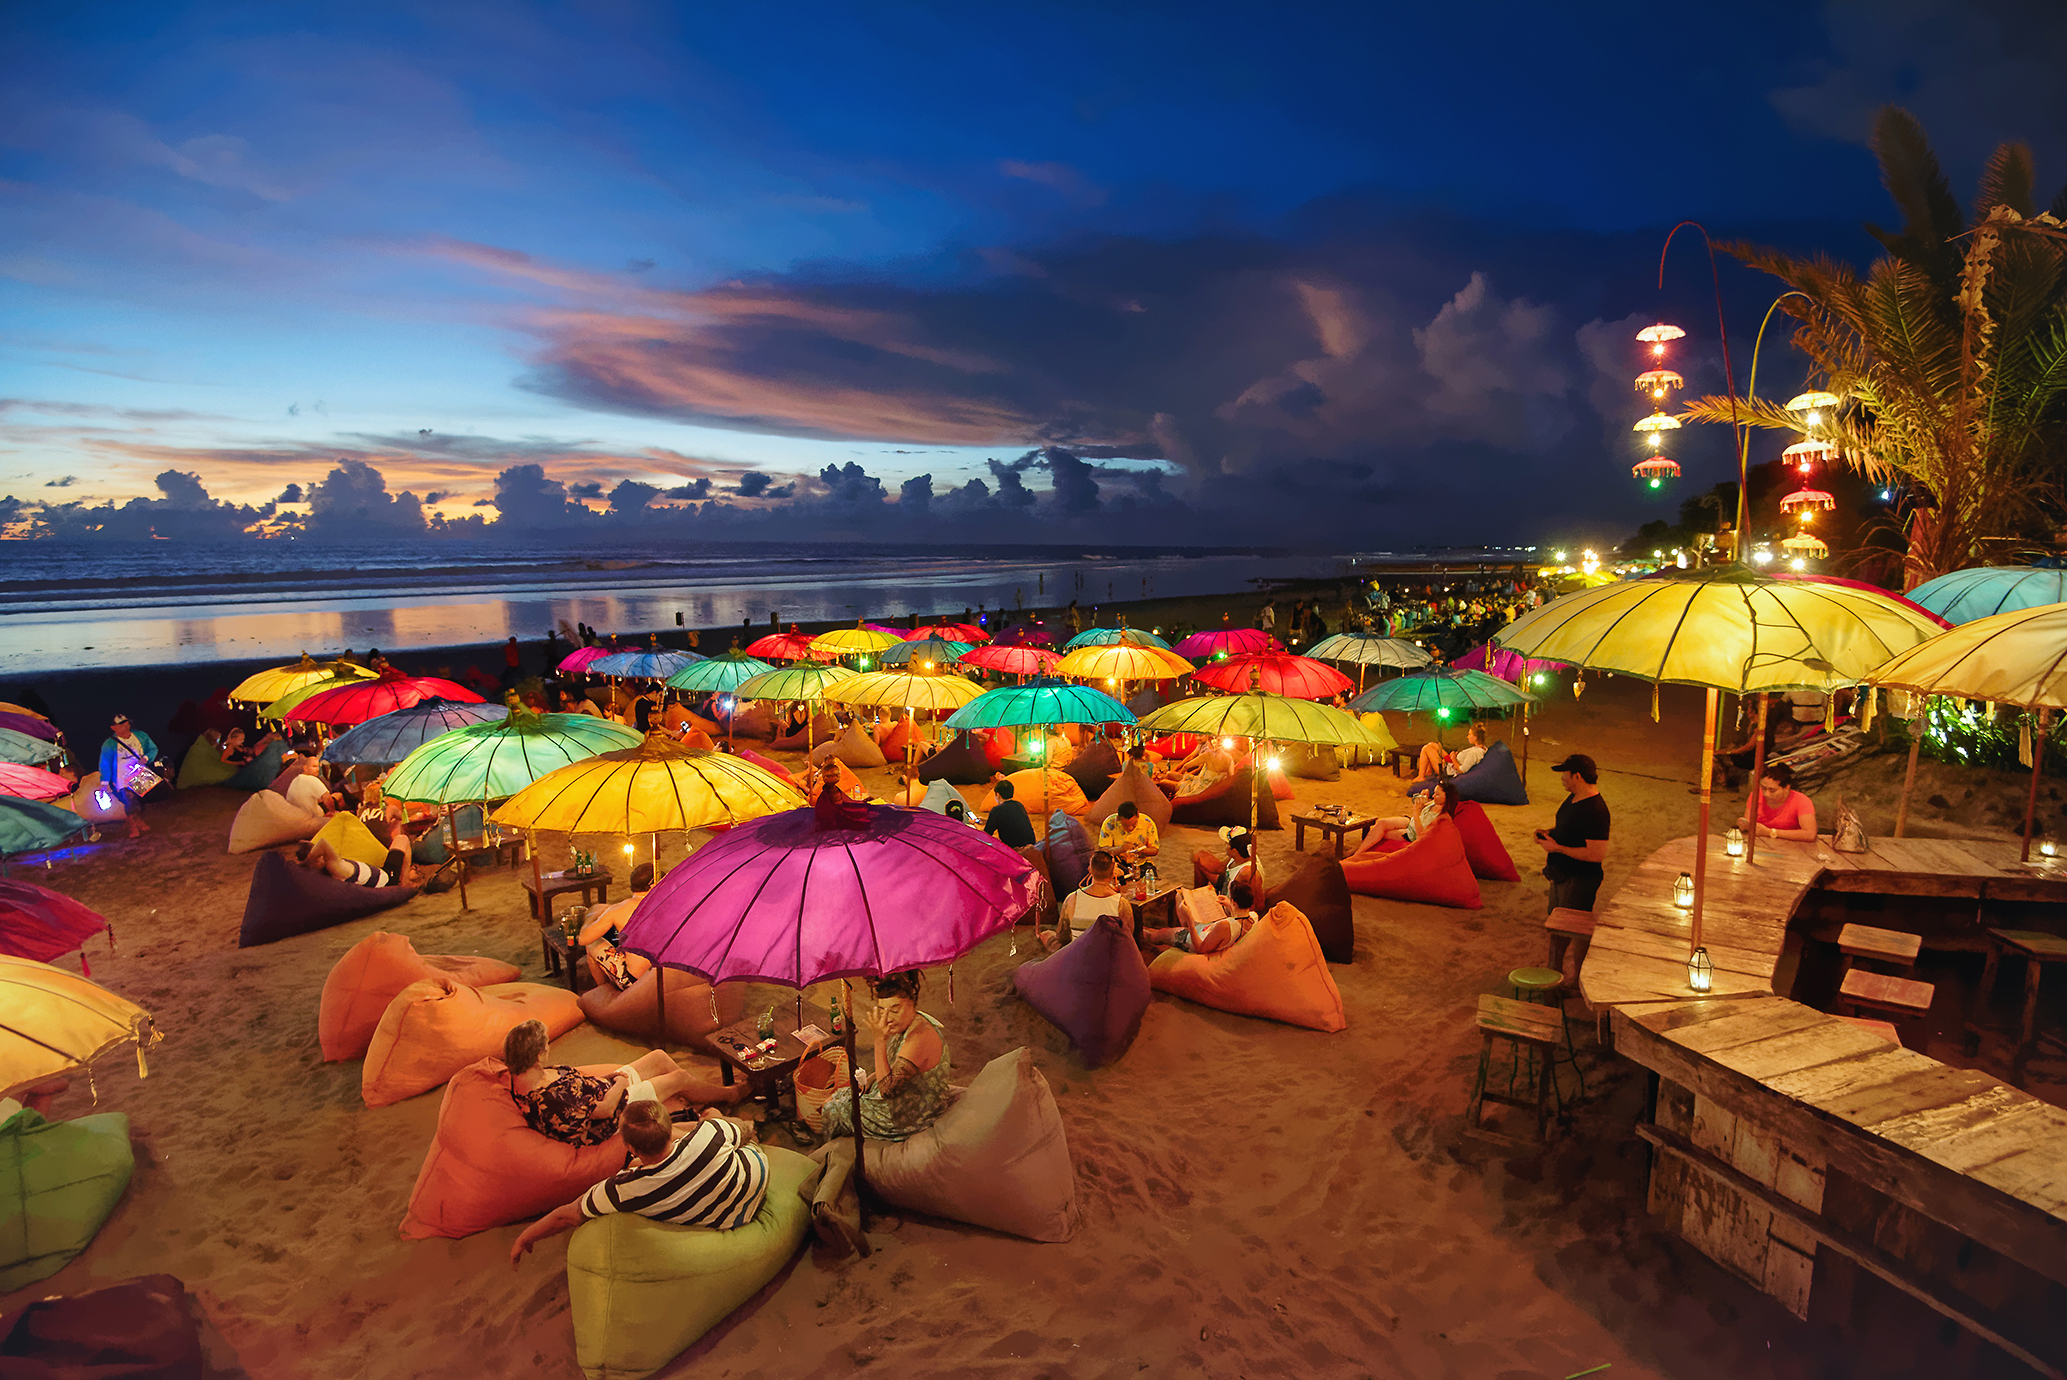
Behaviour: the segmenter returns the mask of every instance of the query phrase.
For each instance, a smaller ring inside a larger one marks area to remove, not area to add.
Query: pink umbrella
[[[13,763],[0,763],[0,794],[33,800],[47,801],[71,794],[75,788],[73,784],[62,776],[42,769]]]
[[[5,727],[41,740],[51,742],[57,741],[58,732],[49,720],[30,714],[0,711],[0,727]]]
[[[1282,645],[1269,634],[1254,628],[1218,628],[1197,632],[1184,639],[1173,648],[1180,656],[1201,665],[1223,653],[1230,656],[1283,650]]]
[[[0,953],[46,963],[82,947],[87,938],[108,928],[104,918],[70,897],[33,883],[0,878]]]
[[[1306,657],[1280,653],[1249,653],[1203,663],[1193,677],[1199,682],[1234,694],[1260,687],[1264,692],[1300,699],[1323,700],[1355,688],[1346,676],[1323,662]],[[1256,672],[1259,680],[1251,682],[1251,670]]]
[[[312,696],[285,712],[284,720],[352,726],[397,710],[410,708],[425,699],[441,698],[462,703],[483,703],[485,697],[453,681],[437,677],[414,677],[393,673],[372,680],[357,682]]]
[[[1052,645],[1053,636],[1046,628],[1036,625],[1019,625],[1010,628],[996,638],[996,645],[1007,646],[1035,646],[1044,647]]]
[[[562,659],[557,668],[563,672],[573,673],[584,672],[591,663],[600,658],[612,654],[613,648],[597,645],[577,648]]]
[[[1525,660],[1511,650],[1482,643],[1450,664],[1456,669],[1479,670],[1511,683],[1520,683],[1524,676],[1532,676],[1540,672],[1556,672],[1567,669],[1566,664],[1545,660],[1533,659]]]
[[[906,641],[922,640],[930,636],[936,636],[942,640],[974,644],[990,641],[990,634],[979,626],[972,624],[957,624],[949,623],[916,628],[902,635]]]
[[[767,660],[792,660],[831,659],[819,656],[811,647],[812,636],[799,632],[794,625],[789,632],[769,634],[749,644],[744,650],[747,655]]]
[[[1035,675],[1048,673],[1061,659],[1061,655],[1040,647],[997,644],[977,646],[959,658],[959,664],[1012,674]]]

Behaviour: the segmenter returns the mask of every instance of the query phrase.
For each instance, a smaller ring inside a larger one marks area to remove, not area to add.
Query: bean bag
[[[362,1097],[368,1107],[385,1106],[436,1088],[472,1063],[499,1053],[510,1028],[534,1018],[541,1020],[552,1038],[580,1025],[585,1017],[574,994],[558,987],[516,981],[475,989],[440,974],[411,984],[394,997],[380,1019],[367,1048],[362,1069]]]
[[[126,820],[126,809],[112,790],[103,791],[101,774],[97,770],[81,777],[77,788],[68,799],[53,803],[66,805],[82,819],[90,823],[106,823]]]
[[[668,969],[666,991],[667,1039],[658,1039],[659,1014],[656,969],[650,969],[622,991],[605,980],[580,995],[578,1002],[581,1013],[596,1026],[654,1045],[666,1043],[703,1049],[709,1032],[742,1019],[745,1013],[744,988],[729,982],[715,989],[701,978],[681,970]]]
[[[276,738],[270,742],[249,762],[238,768],[223,784],[229,789],[246,792],[265,790],[281,772],[286,746],[284,741]]]
[[[690,750],[709,751],[716,747],[716,740],[708,733],[701,729],[691,728],[681,738],[682,746]]]
[[[1080,749],[1063,768],[1076,782],[1087,799],[1095,800],[1111,785],[1113,777],[1120,771],[1122,761],[1111,740],[1102,736]]]
[[[922,782],[944,781],[954,785],[988,784],[994,774],[995,769],[982,750],[969,741],[969,735],[963,733],[953,742],[920,761],[917,766],[916,778]]]
[[[793,1260],[809,1235],[812,1219],[811,1195],[823,1170],[818,1161],[779,1146],[763,1145],[769,1171],[762,1208],[752,1221],[730,1230],[675,1226],[628,1213],[613,1213],[582,1223],[568,1245],[567,1274],[577,1362],[590,1380],[635,1380],[659,1370],[757,1294]]]
[[[183,756],[176,777],[176,785],[180,790],[225,783],[238,769],[223,760],[218,745],[208,737],[203,736],[196,739]]]
[[[831,744],[822,744],[811,755],[810,760],[814,766],[821,768],[831,765],[839,790],[852,799],[865,799],[869,794],[866,787],[850,767],[833,755]]]
[[[694,712],[684,709],[682,717],[682,731],[686,733],[700,732],[712,739],[722,736],[724,731],[721,724]]]
[[[1341,776],[1341,763],[1334,748],[1322,745],[1296,745],[1288,750],[1287,763],[1290,774],[1303,779],[1323,781],[1337,781]]]
[[[257,859],[240,931],[238,947],[251,947],[334,926],[400,905],[416,895],[416,888],[391,887],[371,888],[358,886],[300,867],[279,853],[266,853]]]
[[[1204,827],[1249,826],[1251,818],[1251,769],[1244,767],[1193,795],[1175,797],[1171,803],[1172,823]],[[1257,828],[1274,830],[1281,828],[1275,797],[1269,790],[1260,792],[1254,806]]]
[[[461,1069],[450,1078],[443,1097],[433,1140],[413,1188],[399,1234],[406,1239],[457,1238],[543,1214],[566,1203],[623,1167],[626,1152],[621,1138],[615,1135],[598,1145],[577,1148],[531,1130],[511,1097],[507,1071],[498,1054]],[[617,1064],[580,1066],[581,1072],[603,1076],[614,1074]]]
[[[1122,802],[1131,801],[1162,830],[1171,824],[1171,801],[1155,784],[1146,769],[1129,763],[1123,766],[1107,789],[1094,802],[1084,818],[1088,824],[1098,825],[1115,813]]]
[[[479,988],[518,981],[522,970],[501,960],[477,956],[418,955],[408,937],[376,930],[346,952],[335,964],[326,979],[319,1002],[318,1035],[325,1062],[364,1056],[380,1021],[395,996],[415,982],[445,977],[466,986]]]
[[[389,849],[355,814],[339,813],[329,817],[313,836],[313,840],[326,841],[340,857],[378,867],[385,862]]]
[[[1380,742],[1370,746],[1360,745],[1347,750],[1349,764],[1357,766],[1379,764],[1384,752],[1398,746],[1397,741],[1383,715],[1375,711],[1367,711],[1358,716],[1359,722]]]
[[[1151,686],[1145,686],[1126,701],[1127,708],[1139,718],[1162,706],[1167,701]]]
[[[1024,1000],[1070,1039],[1088,1068],[1104,1066],[1124,1054],[1137,1035],[1151,996],[1147,967],[1131,934],[1123,931],[1117,917],[1104,917],[1049,958],[1022,964],[1013,973],[1013,985]]]
[[[876,744],[885,761],[903,759],[915,738],[910,721],[902,717],[880,725],[875,736]]]
[[[976,729],[971,736],[973,744],[982,754],[993,773],[1001,769],[1005,758],[1018,753],[1018,738],[1012,730],[1004,728]]]
[[[808,729],[775,737],[771,743],[771,750],[805,752],[813,746],[836,739],[840,731],[837,721],[827,714],[820,713],[814,716]]]
[[[1180,761],[1194,753],[1205,739],[1202,735],[1194,733],[1178,733],[1165,736],[1145,744],[1147,751],[1166,760]]]
[[[1148,967],[1152,988],[1220,1010],[1261,1017],[1332,1033],[1347,1028],[1342,1001],[1310,922],[1290,904],[1277,903],[1230,947],[1204,956],[1166,949]]]
[[[1042,853],[1051,885],[1059,898],[1080,887],[1088,873],[1091,855],[1096,849],[1095,837],[1083,823],[1062,810],[1054,810],[1050,816],[1043,840],[1038,846]]]
[[[1037,831],[1045,832],[1045,815],[1058,811],[1079,818],[1089,810],[1089,803],[1075,781],[1064,770],[1053,768],[1030,768],[1001,778],[1014,786],[1015,799],[1025,806]],[[987,815],[997,802],[994,788],[982,802],[979,812]]]
[[[232,854],[251,852],[280,844],[310,839],[323,827],[326,818],[321,813],[305,811],[273,791],[254,792],[238,809],[230,830],[227,851]]]
[[[298,762],[292,766],[283,766],[267,784],[266,789],[276,794],[285,795],[288,786],[296,776],[302,774],[302,768]]]
[[[909,784],[909,803],[912,808],[926,809],[936,813],[945,814],[950,803],[964,800],[959,790],[944,780],[936,779],[922,786],[916,779]]]
[[[1069,1241],[1081,1224],[1075,1176],[1059,1111],[1044,1076],[1034,1067],[1031,1051],[1022,1046],[991,1061],[930,1127],[903,1141],[864,1140],[867,1185],[887,1202],[906,1209],[1043,1242]]]
[[[1477,765],[1453,778],[1459,801],[1475,801],[1483,804],[1526,805],[1530,803],[1509,745],[1503,741],[1495,741]]]
[[[1465,850],[1462,832],[1453,820],[1443,817],[1420,838],[1395,851],[1365,853],[1342,864],[1352,892],[1389,899],[1473,909],[1482,907],[1482,895]]]
[[[0,1125],[0,1295],[16,1290],[55,1273],[90,1244],[125,1192],[135,1165],[126,1114],[103,1113],[55,1123],[33,1110],[22,1109]]]
[[[775,713],[763,704],[755,701],[734,701],[731,713],[722,717],[732,737],[771,741],[776,735],[779,728]]]
[[[736,747],[732,754],[741,760],[762,768],[786,782],[801,789],[801,785],[794,773],[774,760],[752,749],[740,747]]]
[[[1467,800],[1456,805],[1453,817],[1458,828],[1471,870],[1478,879],[1512,881],[1520,880],[1518,870],[1482,806],[1478,802]]]
[[[46,1296],[0,1319],[0,1371],[10,1380],[195,1380],[227,1373],[210,1364],[200,1308],[177,1277],[161,1274],[139,1277],[74,1296]]]
[[[1280,903],[1288,904],[1307,917],[1327,962],[1345,964],[1353,962],[1354,934],[1352,893],[1341,863],[1325,852],[1308,856],[1297,872],[1278,884],[1267,886],[1266,907]],[[1266,868],[1266,883],[1271,880]]]
[[[1280,769],[1269,771],[1267,778],[1273,800],[1290,800],[1295,798],[1293,789],[1284,771]]]

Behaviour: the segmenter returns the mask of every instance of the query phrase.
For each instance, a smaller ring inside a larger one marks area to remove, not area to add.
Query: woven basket
[[[848,1085],[846,1052],[842,1046],[832,1046],[801,1063],[796,1071],[794,1082],[797,1116],[815,1133],[823,1134],[823,1106],[834,1094]]]

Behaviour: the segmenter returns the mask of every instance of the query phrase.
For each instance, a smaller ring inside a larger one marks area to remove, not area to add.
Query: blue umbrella
[[[972,649],[972,644],[930,636],[922,639],[906,641],[884,649],[878,658],[884,666],[908,666],[913,660],[932,661],[938,668],[947,666]]]
[[[584,668],[587,673],[626,678],[663,680],[689,666],[706,659],[697,653],[651,650],[617,652],[597,659]]]
[[[1141,629],[1092,627],[1071,638],[1064,646],[1064,651],[1071,651],[1086,646],[1106,645],[1120,641],[1124,635],[1135,639],[1166,650],[1171,646],[1166,641],[1151,633]]]
[[[1971,622],[1983,617],[2067,601],[2067,569],[2044,567],[1981,567],[1952,572],[1922,584],[1907,594],[1905,598],[1956,625]]]
[[[324,749],[324,760],[341,765],[388,765],[400,762],[419,746],[450,731],[476,723],[504,720],[508,711],[503,704],[465,703],[431,697],[411,707],[377,716],[341,735]]]
[[[54,743],[10,728],[0,727],[0,761],[24,765],[38,765],[62,755],[62,750]]]
[[[0,797],[0,856],[9,856],[51,848],[88,826],[88,822],[76,813],[56,806],[13,797]]]
[[[1137,720],[1133,712],[1116,699],[1090,687],[1053,678],[1036,678],[1019,685],[990,690],[960,708],[944,722],[946,727],[957,730],[999,727],[1046,726],[1060,724],[1134,724]]]

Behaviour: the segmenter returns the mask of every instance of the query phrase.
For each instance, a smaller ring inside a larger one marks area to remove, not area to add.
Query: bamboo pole
[[[463,911],[468,909],[467,884],[467,866],[465,860],[460,857],[460,841],[456,828],[455,807],[447,803],[445,816],[451,850],[458,867],[459,887]]]
[[[1702,742],[1700,795],[1694,871],[1694,897],[1692,909],[1689,954],[1702,946],[1705,882],[1715,743],[1720,692],[1712,687],[1706,691],[1704,732]]]
[[[2050,709],[2040,709],[2036,713],[2038,730],[2034,736],[2032,773],[2023,828],[2023,842],[2020,861],[2029,862],[2032,843],[2036,799],[2039,787],[2045,746],[2045,738],[2051,715]]]
[[[1759,698],[1759,705],[1750,790],[1747,805],[1747,818],[1751,827],[1747,830],[1745,862],[1748,866],[1755,862],[1758,837],[1758,807],[1760,799],[1764,765],[1767,722],[1770,706],[1770,693],[1762,693]]]
[[[853,1175],[861,1228],[865,1232],[868,1226],[869,1214],[866,1199],[865,1156],[855,1035],[857,1020],[847,979],[841,978],[842,992],[847,998],[844,1043],[848,1061],[855,1159]]]
[[[1924,729],[1925,714],[1919,705],[1919,712],[1912,724],[1912,745],[1910,751],[1893,834],[1897,838],[1904,838],[1909,804],[1917,772]]]

